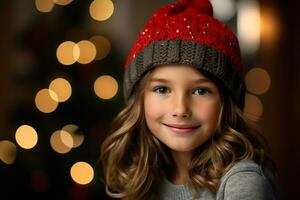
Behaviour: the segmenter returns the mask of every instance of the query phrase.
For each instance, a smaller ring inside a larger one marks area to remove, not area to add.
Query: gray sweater
[[[242,161],[237,163],[226,173],[222,176],[221,180],[220,185],[215,195],[206,188],[200,190],[200,195],[195,198],[186,186],[182,185],[177,185],[173,184],[166,179],[165,178],[160,188],[159,192],[161,196],[161,200],[274,200],[283,199],[279,186],[273,175],[267,171],[265,173],[261,167],[252,161]]]

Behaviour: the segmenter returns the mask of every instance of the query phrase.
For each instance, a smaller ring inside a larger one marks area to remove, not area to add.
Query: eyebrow
[[[152,82],[164,83],[167,83],[172,82],[170,80],[162,78],[152,78],[148,81],[151,83]],[[212,83],[212,81],[206,78],[199,78],[201,79],[192,80],[191,82],[198,84],[200,83],[204,83],[209,82],[207,83]]]

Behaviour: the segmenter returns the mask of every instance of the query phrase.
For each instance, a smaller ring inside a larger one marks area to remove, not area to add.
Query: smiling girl
[[[208,0],[182,0],[175,3],[164,6],[153,15],[139,35],[125,65],[124,90],[126,105],[113,122],[111,132],[102,144],[101,155],[105,174],[107,194],[114,198],[137,200],[143,199],[180,200],[224,200],[250,200],[280,199],[279,189],[273,173],[274,166],[266,151],[266,145],[263,138],[249,124],[243,114],[245,90],[243,78],[243,68],[237,38],[231,30],[216,19],[212,17],[212,6]]]

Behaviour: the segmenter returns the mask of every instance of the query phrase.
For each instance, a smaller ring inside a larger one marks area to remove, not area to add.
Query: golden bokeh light
[[[96,49],[96,55],[95,60],[100,60],[104,58],[109,54],[111,47],[111,45],[108,39],[102,36],[94,36],[89,40],[95,45]]]
[[[237,32],[241,49],[242,52],[248,54],[252,54],[256,52],[259,48],[260,46],[260,9],[259,4],[257,1],[253,0],[243,0],[245,1],[240,1],[238,4],[237,27]]]
[[[60,63],[64,65],[71,65],[75,63],[78,60],[80,52],[79,48],[77,44],[71,41],[66,41],[62,43],[58,46],[56,53],[57,58]]]
[[[249,119],[254,121],[258,121],[262,115],[263,113],[263,105],[259,98],[257,96],[249,94],[246,94],[245,98],[245,102],[244,115]]]
[[[79,57],[76,61],[82,64],[87,64],[91,62],[95,59],[96,55],[96,49],[95,45],[91,42],[87,40],[83,40],[79,42],[78,41],[77,45],[79,48]]]
[[[93,180],[94,176],[94,171],[90,164],[89,164],[85,162],[76,162],[71,168],[70,173],[72,178],[76,183],[80,184],[85,185],[89,183]]]
[[[53,8],[55,4],[54,4],[53,0],[35,0],[35,5],[38,11],[43,12],[48,12],[52,11]]]
[[[265,44],[267,44],[271,46],[274,45],[279,38],[280,30],[280,21],[277,16],[275,10],[273,10],[270,8],[264,8],[262,9],[261,18],[261,36],[264,43]]]
[[[13,164],[15,161],[17,152],[17,148],[15,144],[10,141],[6,140],[2,140],[1,142],[0,140],[0,160],[6,164]]]
[[[63,102],[67,101],[70,97],[72,93],[72,88],[70,84],[66,79],[60,78],[56,78],[50,83],[49,87],[50,91],[53,91],[54,93],[54,97],[53,95],[52,97],[53,93],[50,93],[50,95],[54,101],[58,100],[58,102]]]
[[[62,5],[64,5],[62,6],[66,5],[70,4],[73,0],[53,0],[55,4]]]
[[[94,90],[97,96],[103,99],[109,99],[113,98],[116,94],[118,90],[118,84],[116,80],[112,77],[108,75],[103,75],[96,79],[95,83],[94,84]]]
[[[90,5],[89,11],[92,18],[98,21],[104,21],[108,19],[113,14],[114,10],[114,6],[112,1],[110,0],[94,0]]]
[[[71,134],[66,131],[62,130],[60,132],[60,136],[61,140],[65,146],[66,145],[68,147],[73,148],[73,138]]]
[[[21,147],[25,149],[30,149],[34,147],[37,143],[38,139],[38,135],[34,128],[28,125],[22,125],[16,130],[15,137],[17,144]]]
[[[267,71],[261,68],[253,68],[246,74],[245,81],[246,86],[248,91],[254,94],[259,95],[266,93],[270,87],[271,81],[271,79]]]
[[[46,113],[50,113],[54,111],[57,108],[58,104],[58,98],[55,92],[51,90],[47,89],[41,89],[36,95],[35,100],[35,104],[36,106],[41,112]]]
[[[52,149],[58,153],[64,154],[69,152],[72,148],[64,144],[64,142],[62,140],[61,134],[61,130],[58,130],[53,133],[52,134],[50,138],[50,144],[52,148]]]
[[[83,143],[84,139],[84,135],[80,130],[78,126],[73,124],[68,124],[66,125],[61,129],[67,132],[72,136],[73,140],[73,148],[75,148],[79,146]]]

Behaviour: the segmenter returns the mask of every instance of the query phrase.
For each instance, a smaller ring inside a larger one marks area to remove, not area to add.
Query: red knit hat
[[[158,65],[167,64],[184,64],[191,65],[214,76],[222,82],[228,90],[239,107],[243,109],[244,105],[245,88],[244,85],[244,75],[239,46],[236,35],[229,28],[213,17],[213,9],[211,3],[207,0],[179,0],[178,2],[167,5],[156,11],[139,34],[135,43],[128,57],[125,65],[124,84],[124,93],[126,100],[130,97],[136,84],[144,75],[144,74]]]

